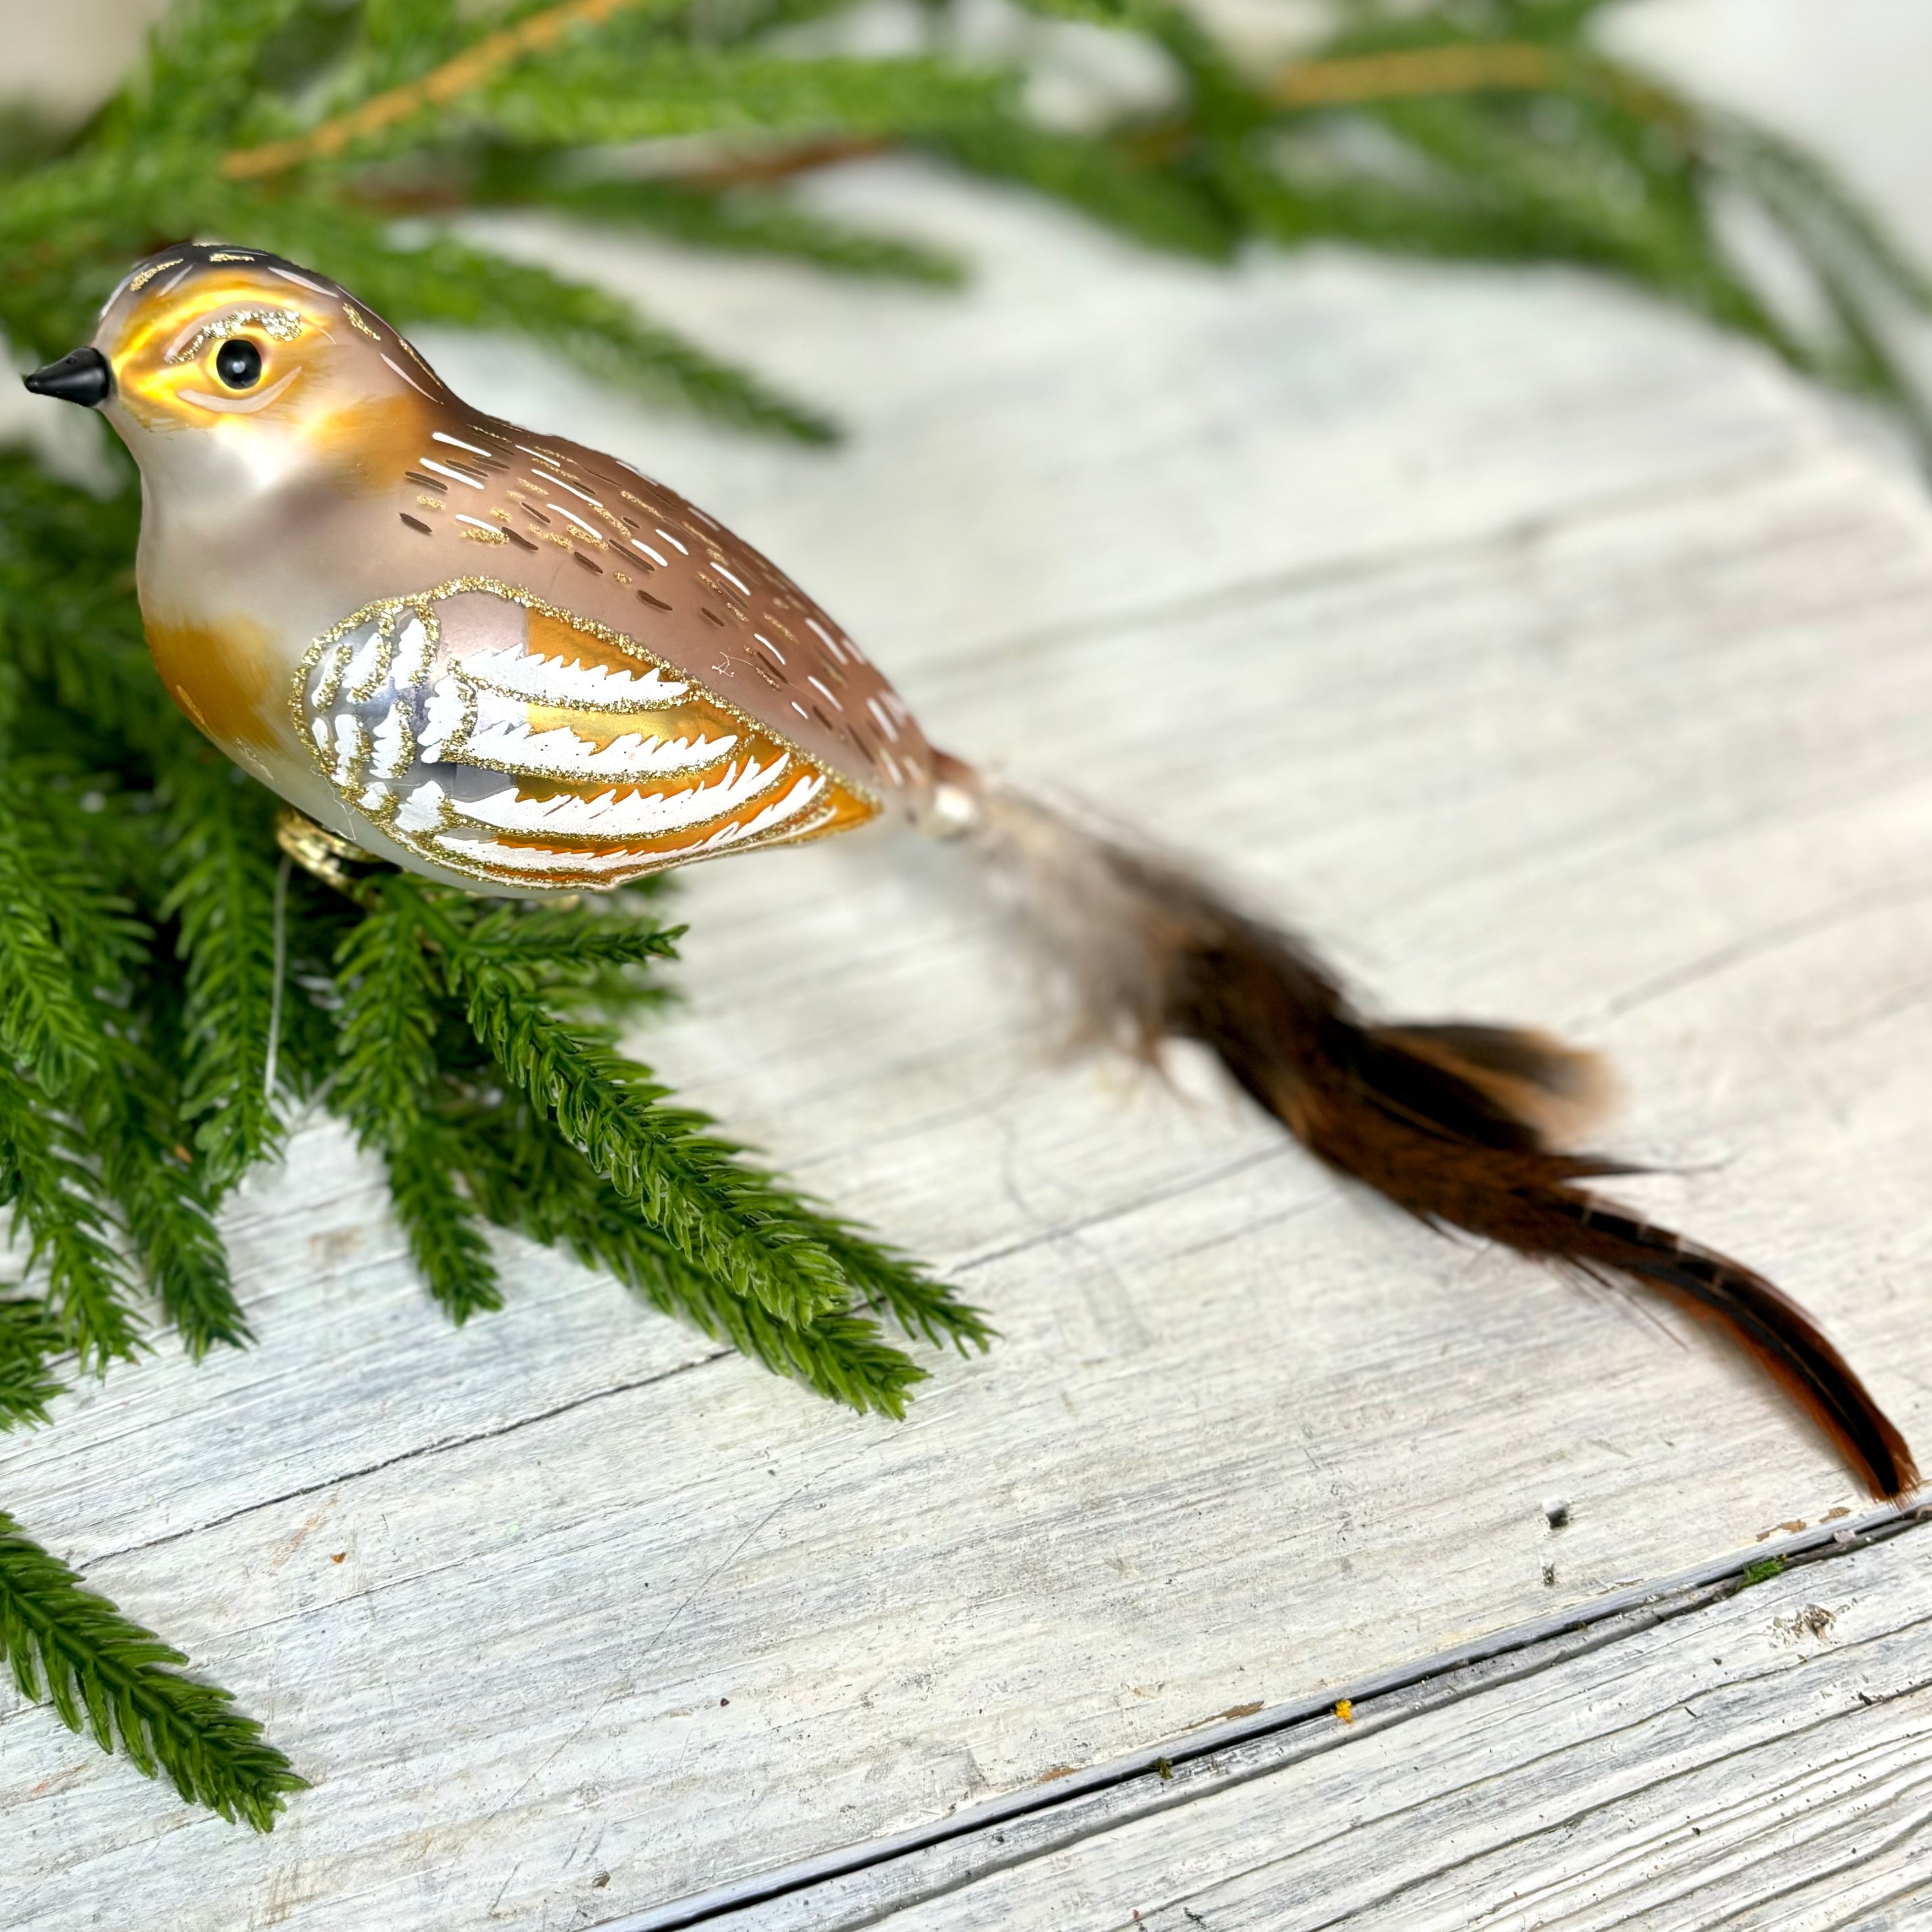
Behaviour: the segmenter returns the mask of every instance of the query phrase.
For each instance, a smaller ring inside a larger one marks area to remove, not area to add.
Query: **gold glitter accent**
[[[272,340],[284,343],[292,341],[302,332],[302,318],[291,311],[278,309],[244,309],[225,315],[197,332],[188,344],[167,357],[169,364],[183,364],[195,361],[212,339],[227,339],[248,327],[257,327]]]
[[[394,613],[386,614],[380,622],[376,634],[379,647],[374,654],[370,670],[363,679],[349,686],[345,694],[351,703],[367,702],[388,676],[394,662],[400,627],[396,622]]]
[[[137,272],[128,279],[127,292],[138,292],[150,281],[166,270],[182,266],[184,258],[174,258],[169,260],[152,265]]]
[[[247,262],[252,263],[258,258],[252,253],[214,252],[210,254],[206,259],[210,263]]]
[[[444,506],[441,499],[426,495],[419,495],[414,500],[418,506],[434,511],[440,511]]]
[[[313,661],[304,664],[302,682],[305,685],[310,673],[320,664],[322,665],[317,681],[314,703],[318,708],[333,705],[338,697],[350,652],[332,647],[326,653],[319,650],[311,654]],[[308,719],[298,712],[298,722],[306,728]]]
[[[292,807],[284,805],[278,809],[274,823],[277,845],[290,857],[316,879],[352,896],[356,886],[367,869],[379,863],[372,854],[316,823]]]
[[[380,343],[382,339],[378,332],[370,327],[356,308],[351,304],[344,302],[342,310],[351,327],[370,340]]]
[[[500,530],[488,530],[478,528],[472,525],[465,525],[461,533],[465,539],[483,544],[501,545],[507,544],[508,540],[506,533]]]

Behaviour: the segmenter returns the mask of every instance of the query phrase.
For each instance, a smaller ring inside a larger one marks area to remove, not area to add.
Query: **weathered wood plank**
[[[886,1920],[906,1932],[1049,1924],[1057,1931],[1232,1932],[1565,1928],[1565,1932],[1705,1932],[1713,1927],[1876,1932],[1924,1924],[1932,1903],[1932,1581],[1923,1530],[1737,1592],[1735,1585],[1694,1592],[1507,1656],[1354,1705],[1348,1724],[1327,1712],[1268,1737],[1153,1772],[1094,1797],[700,1922],[720,1932],[833,1932]],[[647,1918],[611,1930],[646,1932]]]
[[[164,1354],[65,1402],[52,1432],[0,1444],[8,1504],[130,1609],[176,1634],[272,1724],[316,1786],[266,1844],[188,1813],[29,1712],[0,1718],[1,1921],[80,1926],[118,1886],[180,1928],[597,1923],[1158,1745],[1220,1711],[1279,1705],[1858,1504],[1848,1479],[1742,1367],[1652,1311],[1426,1235],[1341,1191],[1184,1066],[1185,1100],[1112,1069],[1044,1064],[995,919],[958,885],[959,856],[865,838],[717,868],[692,882],[691,1007],[648,1050],[681,1086],[981,1297],[1006,1334],[986,1362],[944,1363],[902,1428],[830,1413],[555,1261],[512,1244],[512,1307],[452,1336],[410,1281],[368,1169],[320,1128],[230,1216],[259,1349],[194,1370]],[[863,436],[830,459],[662,430],[528,361],[440,352],[466,392],[659,468],[802,572],[896,671],[939,740],[1080,789],[1223,861],[1255,894],[1309,915],[1394,1002],[1572,1024],[1616,1051],[1634,1090],[1620,1146],[1684,1164],[1642,1197],[1765,1264],[1823,1316],[1907,1430],[1928,1435],[1929,1011],[1932,518],[1761,361],[1574,280],[1438,278],[1336,261],[1214,275],[1127,255],[1052,217],[879,170],[845,192],[959,231],[988,264],[983,286],[958,307],[638,252],[611,271],[847,409]],[[1557,1493],[1574,1519],[1553,1556],[1539,1505]]]

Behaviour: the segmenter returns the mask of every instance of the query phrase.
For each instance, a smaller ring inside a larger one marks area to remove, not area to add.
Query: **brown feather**
[[[1243,1089],[1330,1168],[1374,1188],[1418,1220],[1498,1242],[1528,1256],[1660,1288],[1724,1328],[1799,1402],[1879,1498],[1898,1497],[1919,1480],[1910,1448],[1846,1363],[1800,1306],[1749,1268],[1647,1222],[1584,1187],[1586,1178],[1634,1170],[1625,1163],[1552,1145],[1603,1104],[1608,1082],[1596,1058],[1534,1033],[1464,1023],[1376,1026],[1360,1017],[1336,977],[1303,944],[1234,910],[1180,868],[1085,830],[1037,802],[1004,789],[981,788],[983,838],[1025,884],[1030,908],[1077,980],[1090,1027],[1150,1053],[1162,1036],[1195,1040],[1210,1048]]]

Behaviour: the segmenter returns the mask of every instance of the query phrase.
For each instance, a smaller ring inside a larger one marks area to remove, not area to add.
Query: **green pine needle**
[[[458,1114],[452,1148],[472,1190],[493,1219],[538,1241],[566,1246],[587,1265],[604,1268],[662,1311],[688,1321],[707,1336],[729,1344],[770,1370],[857,1411],[902,1417],[908,1393],[928,1372],[881,1339],[876,1323],[840,1308],[824,1310],[803,1324],[776,1321],[759,1303],[724,1289],[715,1277],[692,1266],[668,1238],[640,1219],[628,1202],[547,1122],[526,1106],[469,1108]]]
[[[338,956],[343,1066],[332,1104],[353,1126],[361,1144],[385,1159],[394,1203],[415,1260],[434,1296],[456,1323],[502,1305],[502,1295],[487,1243],[473,1210],[455,1186],[442,1126],[427,1111],[439,1074],[434,1046],[441,987],[424,948],[417,899],[410,891],[393,889],[344,940]]]
[[[513,149],[495,152],[470,182],[470,190],[481,206],[543,206],[562,214],[615,226],[647,230],[689,244],[734,252],[789,257],[837,272],[954,287],[964,279],[965,267],[956,256],[904,238],[882,235],[823,216],[793,197],[747,188],[721,190],[682,182],[578,176],[546,168],[540,154]]]
[[[473,1314],[496,1310],[503,1306],[503,1296],[488,1241],[476,1210],[453,1180],[456,1165],[447,1138],[430,1123],[418,1123],[410,1132],[390,1140],[382,1148],[393,1204],[409,1242],[412,1256],[433,1296],[455,1324],[460,1325]]]
[[[594,50],[518,68],[489,92],[475,111],[494,133],[515,141],[574,145],[610,143],[697,133],[754,131],[856,136],[906,135],[978,121],[1003,106],[1011,77],[927,58],[809,60],[667,48],[616,68]]]
[[[62,1324],[43,1300],[30,1296],[0,1299],[0,1430],[23,1423],[40,1423],[49,1420],[49,1406],[62,1386],[48,1368],[50,1359],[62,1352],[66,1343]]]
[[[919,1265],[834,1216],[814,1216],[811,1224],[815,1237],[836,1262],[858,1298],[868,1308],[890,1316],[907,1335],[937,1345],[951,1344],[961,1354],[988,1350],[998,1334],[980,1310],[958,1300],[952,1289],[932,1280]]]
[[[30,1268],[44,1269],[49,1304],[59,1313],[66,1344],[86,1366],[104,1368],[110,1360],[130,1358],[140,1348],[126,1264],[111,1238],[113,1216],[100,1180],[80,1146],[75,1123],[26,1077],[0,1061],[0,1203],[11,1204],[31,1237]]]
[[[988,176],[1010,180],[1059,200],[1143,245],[1214,261],[1230,260],[1241,245],[1244,225],[1238,209],[1216,184],[1138,154],[1132,142],[1086,140],[1036,128],[1016,117],[931,136],[923,145],[962,166]]]
[[[521,1091],[689,1263],[711,1274],[733,1293],[757,1300],[776,1319],[796,1325],[842,1304],[846,1282],[798,1200],[766,1172],[748,1163],[701,1114],[665,1105],[666,1089],[595,1032],[565,1024],[544,1004],[528,970],[466,916],[468,910],[399,878],[388,886],[388,901],[413,900],[425,932],[437,946],[449,993],[463,1001],[472,1031],[509,1084]]]
[[[150,1061],[135,1068],[130,1079],[105,1082],[83,1112],[90,1142],[99,1150],[104,1174],[125,1224],[128,1243],[143,1276],[192,1359],[200,1360],[214,1346],[240,1347],[254,1338],[232,1289],[226,1254],[213,1218],[206,1171],[170,1139],[173,1119],[158,1102],[166,1076]]]
[[[306,1787],[282,1753],[262,1740],[261,1724],[234,1710],[230,1693],[178,1673],[188,1660],[83,1585],[75,1573],[28,1538],[10,1516],[0,1511],[0,1636],[16,1688],[25,1697],[50,1703],[69,1730],[87,1732],[103,1750],[118,1750],[147,1777],[164,1772],[182,1798],[267,1832],[290,1792]]]
[[[29,854],[26,833],[36,817],[18,788],[0,784],[0,1054],[28,1068],[42,1090],[64,1097],[105,1064],[104,1045],[98,1022],[76,988],[68,955],[60,944],[58,896]]]
[[[261,788],[236,768],[210,755],[206,760],[181,761],[170,770],[172,816],[164,860],[170,887],[160,915],[178,921],[180,952],[187,965],[186,998],[182,1021],[184,1050],[184,1108],[218,1198],[252,1165],[278,1150],[284,1132],[266,1082],[270,1024],[274,1004],[274,854],[272,802]]]

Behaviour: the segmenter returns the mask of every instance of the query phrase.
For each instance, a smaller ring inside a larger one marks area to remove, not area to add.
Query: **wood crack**
[[[1604,1011],[1608,1016],[1621,1017],[1663,998],[1790,945],[1872,916],[1899,910],[1932,898],[1932,878],[1901,881],[1854,896],[1807,914],[1762,929],[1650,980],[1605,1003]]]
[[[1578,1827],[1597,1808],[1589,1804],[1554,1817],[1539,1816],[1532,1829],[1484,1841],[1462,1857],[1443,1862],[1402,1885],[1353,1904],[1340,1916],[1312,1922],[1306,1932],[1329,1932],[1363,1912],[1383,1909],[1424,1886],[1436,1884],[1445,1875],[1474,1867],[1481,1862],[1532,1844],[1552,1834]],[[1765,1739],[1754,1737],[1654,1780],[1646,1789],[1659,1789],[1751,1756],[1764,1748]],[[1787,1743],[1837,1721],[1840,1713],[1828,1712],[1808,1724],[1786,1729],[1780,1736]],[[1612,1727],[1598,1735],[1606,1739],[1638,1732],[1657,1722],[1665,1712],[1654,1709],[1628,1726]],[[1433,1798],[1380,1815],[1384,1820],[1428,1808]],[[1874,1703],[1874,1706],[1925,1688],[1920,1682]],[[1248,1868],[1244,1876],[1264,1870],[1277,1861],[1264,1861]],[[1700,1603],[1687,1606],[1684,1615],[1707,1606]],[[1456,1786],[1445,1787],[1445,1795],[1453,1795]],[[1561,1750],[1546,1755],[1561,1756]]]
[[[164,1547],[224,1526],[262,1510],[268,1510],[416,1460],[514,1434],[520,1430],[628,1393],[648,1388],[734,1356],[734,1350],[721,1348],[669,1369],[593,1390],[523,1417],[465,1434],[416,1446],[356,1468],[340,1472],[260,1500],[250,1502],[202,1522],[97,1555],[78,1568],[82,1574],[122,1558]]]
[[[1002,1846],[949,1879],[910,1885],[878,1910],[836,1921],[844,1932],[917,1902],[960,1891],[991,1875],[1281,1771],[1288,1765],[1557,1667],[1728,1600],[1761,1553],[1741,1552],[1689,1576],[1612,1595],[1558,1618],[1540,1621],[1343,1688],[1285,1704],[1237,1726],[1219,1726],[1191,1744],[1184,1738],[1059,1783],[1049,1792],[1023,1790],[954,1817],[628,1916],[596,1922],[597,1932],[673,1932],[728,1919],[734,1914],[978,1837]],[[1788,1569],[1828,1564],[1932,1523],[1931,1504],[1864,1523],[1848,1543],[1821,1528],[1779,1552]],[[1330,1716],[1340,1696],[1354,1704],[1355,1722],[1344,1729]],[[1141,1802],[1123,1806],[1118,1794],[1137,1784],[1145,1787]],[[1043,1826],[1011,1844],[1005,1833],[1030,1824]],[[1378,1712],[1377,1701],[1408,1694],[1409,1702]],[[1910,1694],[1912,1686],[1874,1702],[1874,1706]],[[1628,1729],[1656,1721],[1654,1712]]]
[[[1166,1204],[1205,1190],[1232,1177],[1303,1152],[1292,1143],[1284,1141],[1280,1145],[1260,1149],[1205,1172],[1159,1188],[1142,1191],[1132,1198],[1042,1230],[953,1264],[946,1272],[958,1276],[1006,1260],[1076,1234],[1127,1218],[1144,1209]],[[1318,1204],[1318,1201],[1300,1204],[1301,1211]]]

